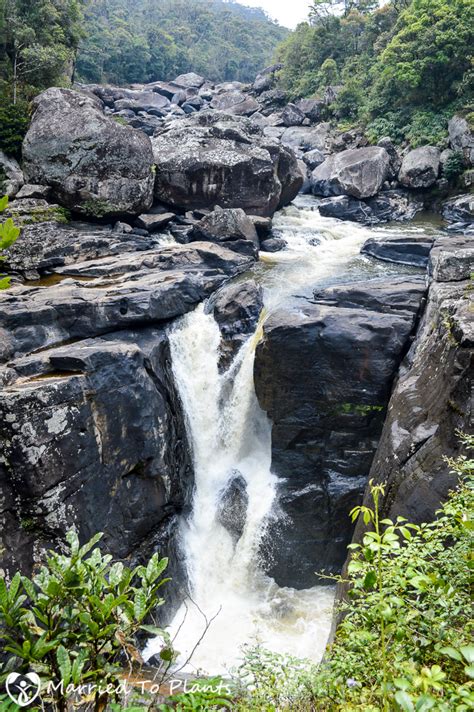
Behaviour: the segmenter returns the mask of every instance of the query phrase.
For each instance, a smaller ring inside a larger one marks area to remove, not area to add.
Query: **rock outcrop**
[[[419,309],[426,289],[424,277],[413,277],[338,286],[315,294],[315,303],[297,304],[292,308],[282,309],[271,315],[264,325],[263,339],[257,347],[255,367],[256,396],[272,422],[272,470],[282,479],[280,487],[280,507],[285,518],[277,525],[270,523],[266,546],[270,553],[269,573],[282,585],[310,587],[316,582],[315,570],[339,571],[345,557],[345,548],[353,532],[347,513],[361,498],[381,431],[393,381],[400,362],[409,346]]]
[[[153,149],[156,167],[155,195],[157,199],[179,208],[189,209],[220,206],[224,208],[243,208],[247,213],[266,216],[272,215],[277,208],[291,202],[300,189],[303,179],[299,171],[294,155],[275,141],[264,137],[260,128],[246,119],[216,112],[202,112],[197,115],[177,122],[153,138]]]
[[[412,266],[426,268],[435,237],[424,235],[419,236],[410,234],[405,235],[401,234],[399,236],[377,237],[370,237],[364,244],[361,249],[361,253],[383,261]]]
[[[456,431],[472,432],[474,417],[472,406],[472,386],[474,350],[474,334],[472,314],[472,293],[469,288],[469,270],[474,266],[474,249],[471,241],[465,240],[463,250],[455,238],[442,238],[432,251],[430,271],[434,278],[429,291],[427,307],[413,344],[402,367],[390,401],[387,417],[369,476],[377,482],[386,482],[386,496],[382,503],[382,516],[394,518],[400,514],[417,523],[431,520],[439,506],[456,483],[444,456],[456,456],[463,450]],[[453,271],[453,264],[460,253],[464,266]],[[362,535],[362,526],[357,526],[356,539]],[[366,504],[370,500],[368,491],[365,497]]]
[[[171,548],[177,514],[190,505],[193,475],[181,406],[172,378],[166,325],[171,318],[187,312],[231,277],[247,270],[253,260],[210,242],[161,247],[155,238],[84,225],[60,226],[49,223],[26,228],[21,240],[10,250],[8,267],[23,275],[50,273],[36,284],[10,288],[3,296],[0,311],[0,361],[3,365],[0,378],[0,482],[2,494],[0,505],[0,535],[1,567],[7,572],[30,571],[42,547],[55,546],[74,525],[83,541],[98,531],[105,531],[105,546],[116,558],[135,561],[146,558],[159,548],[163,554]]]
[[[462,153],[467,166],[471,166],[474,165],[474,132],[466,119],[456,114],[449,122],[448,127],[450,142],[453,149]]]
[[[149,138],[141,132],[119,124],[104,115],[101,104],[97,98],[70,90],[51,88],[39,95],[34,102],[35,109],[32,121],[23,145],[23,167],[27,181],[31,183],[50,186],[54,198],[62,205],[80,214],[98,217],[142,213],[152,205],[154,180],[152,150]]]
[[[169,518],[188,504],[186,497],[192,482],[192,469],[188,460],[182,415],[169,370],[168,344],[164,330],[150,329],[117,333],[52,350],[14,362],[9,366],[9,383],[3,387],[0,408],[0,426],[1,440],[0,477],[2,496],[0,508],[2,565],[3,569],[29,571],[42,547],[55,546],[71,526],[75,526],[83,542],[99,531],[104,531],[107,550],[120,559],[153,553],[147,542]]]
[[[208,311],[212,312],[222,334],[221,357],[220,365],[224,367],[229,365],[232,359],[248,337],[254,333],[263,307],[263,290],[254,280],[251,279],[225,285],[212,295],[207,304]]]

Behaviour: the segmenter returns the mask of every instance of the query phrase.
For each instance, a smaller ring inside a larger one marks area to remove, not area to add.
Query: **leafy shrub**
[[[431,111],[426,110],[414,112],[408,125],[404,127],[403,132],[405,137],[413,148],[426,144],[444,147],[447,141],[448,129],[448,122],[452,112],[448,111]]]
[[[374,144],[384,137],[389,137],[397,144],[403,143],[404,135],[399,124],[398,117],[394,113],[390,114],[387,114],[387,116],[378,118],[370,122],[367,126],[365,132],[370,142]]]
[[[18,160],[21,159],[21,155],[22,143],[28,129],[29,123],[29,113],[27,104],[21,103],[15,105],[8,103],[0,107],[0,149],[8,155],[12,156]]]
[[[158,706],[159,712],[173,712],[173,710],[179,710],[179,712],[209,711],[216,710],[222,711],[235,708],[230,696],[231,694],[228,684],[219,678],[210,678],[202,680],[194,680],[189,687],[188,691],[170,696],[166,703]]]
[[[445,163],[443,167],[443,175],[448,181],[453,182],[463,173],[465,166],[464,157],[462,151],[454,151],[449,157]]]
[[[262,656],[247,655],[246,664],[254,676],[254,690],[272,688],[278,697],[274,706],[267,709],[336,712],[378,712],[382,710],[461,712],[474,708],[474,648],[472,644],[471,581],[474,520],[474,459],[464,456],[447,462],[462,482],[439,512],[437,520],[428,524],[416,525],[399,516],[396,522],[380,517],[380,501],[385,492],[384,486],[371,484],[373,507],[356,507],[351,514],[354,521],[360,516],[369,528],[361,544],[351,544],[352,556],[348,569],[349,601],[341,606],[344,617],[324,662],[316,671],[303,662],[292,665],[296,695],[291,701],[278,691],[278,676],[275,672],[275,658],[268,661]],[[252,690],[243,695],[241,710],[254,710]],[[474,450],[474,437],[463,436],[467,449]]]
[[[87,684],[100,686],[94,693],[95,711],[104,709],[109,695],[104,690],[108,684],[117,685],[124,666],[142,662],[137,647],[137,635],[141,630],[162,637],[163,643],[161,654],[164,666],[169,667],[174,657],[168,635],[162,629],[145,624],[147,617],[156,606],[165,602],[156,594],[167,579],[161,577],[167,565],[167,559],[160,559],[156,553],[146,567],[140,566],[132,570],[119,563],[112,563],[111,555],[102,555],[96,546],[102,535],[98,534],[81,548],[76,534],[71,530],[67,535],[68,549],[66,554],[49,552],[38,574],[31,579],[17,573],[8,586],[4,578],[0,579],[0,638],[3,648],[10,656],[0,676],[0,682],[4,680],[9,672],[33,670],[45,680],[52,680],[58,687],[48,693],[53,699],[57,709],[65,711],[67,704],[67,686]]]
[[[18,238],[20,233],[20,229],[16,227],[12,219],[10,217],[0,225],[0,262],[5,260],[6,258],[4,251],[11,247]],[[10,284],[10,277],[0,274],[0,290],[8,288]],[[0,214],[4,212],[8,205],[8,197],[4,196],[0,201]]]

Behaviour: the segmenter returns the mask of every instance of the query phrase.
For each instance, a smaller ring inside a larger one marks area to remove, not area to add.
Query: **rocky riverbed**
[[[195,74],[184,75],[171,82],[125,88],[90,86],[48,90],[39,96],[24,146],[22,167],[0,155],[11,201],[7,212],[22,226],[22,234],[2,263],[13,284],[0,298],[0,475],[1,567],[7,572],[31,570],[42,547],[60,544],[68,528],[75,526],[83,540],[102,530],[106,547],[116,558],[141,560],[157,549],[174,554],[176,604],[182,600],[186,577],[186,553],[179,549],[179,525],[193,511],[197,469],[185,405],[176,381],[170,337],[178,320],[202,303],[219,327],[221,340],[216,375],[230,373],[230,394],[239,353],[252,342],[251,388],[268,423],[271,471],[279,482],[273,511],[258,542],[258,569],[282,588],[309,589],[316,583],[315,570],[339,571],[353,533],[347,514],[363,498],[368,476],[388,482],[385,511],[420,521],[432,515],[454,481],[442,456],[459,452],[455,432],[471,428],[473,229],[474,198],[467,185],[455,195],[442,176],[443,156],[435,146],[399,151],[388,138],[371,147],[358,132],[340,132],[321,119],[322,103],[311,99],[289,104],[274,83],[275,66],[259,75],[252,86],[211,84]],[[249,505],[248,482],[236,473],[215,516],[236,542],[243,537]],[[473,137],[461,116],[450,121],[451,150],[462,151],[467,165],[473,160]]]

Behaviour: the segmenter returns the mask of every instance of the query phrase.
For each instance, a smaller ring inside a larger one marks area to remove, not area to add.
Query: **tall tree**
[[[18,90],[21,85],[31,85],[39,89],[61,80],[66,72],[72,73],[81,30],[81,4],[80,0],[12,0],[3,0],[0,9],[2,13],[1,27],[3,56],[9,61],[13,102],[17,102]]]

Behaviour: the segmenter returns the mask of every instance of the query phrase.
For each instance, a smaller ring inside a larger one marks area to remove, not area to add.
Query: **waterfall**
[[[259,405],[254,391],[253,372],[255,348],[261,336],[262,325],[243,345],[226,373],[219,373],[220,330],[212,315],[201,304],[197,309],[181,318],[169,332],[174,377],[183,405],[194,464],[195,482],[192,513],[181,525],[180,538],[189,577],[190,596],[175,616],[170,631],[181,660],[185,662],[206,628],[205,617],[212,622],[202,641],[194,652],[188,671],[197,670],[212,674],[223,673],[241,659],[241,646],[245,643],[259,643],[271,650],[317,661],[321,659],[328,637],[334,591],[330,587],[317,586],[303,591],[280,587],[264,574],[259,557],[260,544],[270,517],[278,517],[278,478],[271,472],[271,424]],[[348,279],[360,279],[363,271],[391,272],[391,265],[374,266],[359,254],[360,246],[370,233],[367,228],[321,217],[307,198],[299,198],[299,205],[291,206],[275,216],[274,231],[288,241],[288,250],[272,255],[263,254],[253,273],[264,288],[266,311],[272,312],[295,295],[311,296],[313,288]],[[221,507],[230,491],[230,498],[240,500],[240,521],[235,531],[223,525],[230,519]],[[160,641],[150,641],[145,652],[146,659],[159,651]]]

